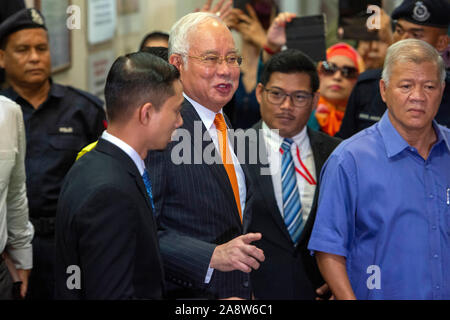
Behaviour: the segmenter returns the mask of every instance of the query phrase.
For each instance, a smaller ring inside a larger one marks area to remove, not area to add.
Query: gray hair
[[[438,77],[442,83],[445,81],[446,76],[445,65],[443,60],[438,51],[432,46],[425,41],[414,39],[405,39],[407,40],[402,40],[395,43],[388,48],[384,64],[382,75],[382,79],[385,83],[388,86],[392,71],[394,65],[399,62],[412,62],[416,64],[420,64],[424,62],[431,62],[436,64],[438,71]]]
[[[169,57],[173,54],[179,54],[183,56],[183,60],[186,65],[187,62],[187,56],[190,46],[189,39],[189,35],[200,25],[210,20],[214,20],[225,26],[227,25],[220,19],[220,17],[214,14],[205,12],[194,12],[184,16],[175,23],[172,27],[169,36],[169,42],[168,53]]]

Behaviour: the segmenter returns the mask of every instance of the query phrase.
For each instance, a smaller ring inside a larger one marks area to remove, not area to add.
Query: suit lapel
[[[107,154],[119,161],[126,169],[133,178],[139,190],[144,198],[147,205],[151,213],[153,214],[152,208],[148,194],[142,178],[135,164],[131,158],[123,151],[115,145],[106,140],[100,138],[96,148],[99,151]]]
[[[311,209],[308,219],[301,234],[297,248],[299,248],[304,241],[308,241],[310,232],[314,221],[318,198],[319,180],[320,171],[324,163],[328,157],[323,147],[323,141],[322,137],[311,129],[307,128],[307,133],[309,137],[314,160],[317,184]],[[249,169],[254,177],[258,187],[264,195],[264,199],[272,215],[273,219],[288,241],[292,242],[292,241],[275,198],[272,177],[269,175],[260,175],[261,168],[267,168],[261,164],[262,161],[258,161],[257,165],[250,165]],[[263,162],[267,164],[267,151],[265,147],[265,142],[259,143],[261,138],[258,134],[256,141],[251,141],[251,143],[257,143],[258,148],[263,148],[259,154],[264,157]],[[262,120],[254,126],[257,131],[262,128]]]
[[[316,175],[316,179],[317,183],[312,205],[310,213],[303,230],[299,240],[299,244],[309,239],[310,230],[312,229],[315,218],[316,209],[317,205],[319,190],[319,181],[320,171],[323,165],[327,158],[326,154],[323,147],[323,141],[322,137],[313,130],[312,131],[308,126],[307,133],[310,140],[310,145],[312,150],[314,161]]]
[[[191,146],[196,154],[200,156],[202,163],[204,163],[203,151],[209,146],[214,143],[200,117],[190,102],[185,99],[182,110],[182,116],[184,120],[183,128],[190,132],[191,136]],[[215,148],[214,150],[215,160],[213,164],[205,165],[212,173],[218,183],[218,185],[227,196],[235,208],[234,213],[235,218],[241,223],[239,214],[231,184],[224,166],[220,163],[221,159],[220,154]],[[197,120],[201,125],[201,137],[195,137],[195,128],[194,124]],[[194,143],[197,138],[200,138],[202,143]],[[195,160],[194,155],[192,155],[191,160]],[[202,141],[204,136],[207,141]]]
[[[288,241],[292,241],[275,198],[274,191],[273,181],[271,175],[261,175],[261,169],[265,168],[266,171],[269,167],[268,165],[264,165],[261,163],[268,163],[267,153],[264,138],[258,134],[262,128],[262,122],[260,121],[253,127],[257,132],[257,140],[250,140],[250,143],[255,143],[257,147],[253,150],[258,150],[259,156],[262,158],[258,160],[256,165],[249,165],[252,176],[256,178],[254,179],[260,191],[264,196],[264,200],[271,214],[273,219],[278,227],[287,239]],[[248,154],[246,159],[249,159]]]

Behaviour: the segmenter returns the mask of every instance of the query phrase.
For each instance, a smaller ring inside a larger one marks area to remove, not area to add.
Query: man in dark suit
[[[224,119],[222,108],[232,97],[238,85],[240,59],[230,31],[217,15],[200,12],[189,14],[178,21],[171,30],[169,48],[169,61],[179,69],[185,98],[181,111],[184,121],[183,127],[178,130],[180,143],[171,143],[166,151],[150,153],[147,165],[151,168],[156,209],[161,227],[159,238],[166,276],[169,298],[207,298],[214,299],[237,298],[251,299],[251,289],[248,272],[259,267],[259,263],[264,260],[264,253],[250,243],[261,238],[261,234],[245,234],[245,225],[250,216],[246,200],[250,195],[245,168],[238,160],[227,135],[227,124]]]
[[[313,108],[317,105],[319,81],[314,63],[300,51],[290,49],[274,55],[265,65],[261,80],[256,89],[256,96],[261,108],[262,120],[249,130],[257,130],[256,134],[247,134],[250,138],[249,153],[261,155],[255,164],[249,164],[250,179],[254,187],[252,203],[253,214],[248,231],[262,233],[263,238],[254,244],[264,251],[266,259],[259,269],[251,273],[255,297],[259,299],[314,299],[319,288],[318,295],[326,291],[314,258],[310,256],[307,246],[316,213],[318,190],[318,177],[323,164],[340,140],[305,127]]]
[[[182,124],[180,110],[183,99],[179,71],[159,57],[140,52],[120,57],[114,63],[108,75],[105,90],[109,128],[102,135],[95,149],[82,157],[71,169],[66,177],[59,199],[56,226],[56,296],[60,299],[157,299],[162,297],[164,276],[158,245],[156,221],[154,215],[151,183],[144,163],[148,150],[165,149],[174,130]]]

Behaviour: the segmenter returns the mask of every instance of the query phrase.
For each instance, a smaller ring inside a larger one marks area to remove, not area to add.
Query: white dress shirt
[[[265,145],[267,150],[270,169],[274,190],[275,196],[279,210],[284,219],[282,192],[281,169],[281,157],[280,148],[284,139],[275,132],[269,128],[265,122],[263,122],[262,126],[264,134]],[[310,144],[309,135],[308,137],[306,125],[301,132],[291,138],[294,141],[291,146],[291,152],[295,167],[303,172],[307,176],[308,176],[298,160],[297,153],[297,146],[300,153],[300,158],[316,182],[317,180],[314,159]],[[296,170],[296,177],[298,190],[300,194],[301,203],[303,210],[303,223],[305,223],[309,216],[314,198],[316,187],[316,185],[312,185],[300,174]]]
[[[34,229],[29,220],[28,204],[26,194],[25,155],[26,147],[24,126],[22,113],[19,105],[3,96],[0,96],[0,253],[6,250],[18,269],[23,269],[27,270],[32,268],[32,247],[31,243],[34,233]]]
[[[216,113],[198,103],[190,98],[183,92],[184,97],[191,103],[198,114],[204,125],[208,131],[216,148],[216,150],[220,150],[218,138],[217,134],[217,130],[214,124]],[[245,204],[246,200],[246,191],[245,176],[241,166],[236,155],[231,147],[229,140],[228,141],[228,146],[230,153],[232,157],[239,189],[239,194],[241,207],[242,219],[244,215]],[[209,283],[211,279],[213,272],[214,268],[209,268],[206,275],[205,279],[205,283]],[[224,114],[221,109],[219,113]]]
[[[113,144],[119,148],[123,151],[132,159],[139,171],[141,175],[141,177],[144,173],[145,168],[145,164],[144,161],[136,151],[130,146],[126,143],[120,139],[110,134],[105,130],[102,135],[101,138]]]
[[[218,138],[217,134],[217,130],[214,124],[216,113],[205,107],[196,102],[183,93],[184,97],[191,103],[199,115],[203,123],[207,129],[217,150],[220,150]],[[244,212],[246,200],[246,189],[245,176],[241,166],[237,157],[234,151],[231,147],[231,144],[228,139],[228,146],[233,162],[236,174],[239,189],[239,193],[241,208],[242,216]],[[223,115],[223,111],[218,112]]]

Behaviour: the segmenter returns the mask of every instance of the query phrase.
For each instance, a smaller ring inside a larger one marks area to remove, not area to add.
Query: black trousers
[[[13,282],[5,262],[0,255],[0,300],[12,300],[13,298],[12,290],[13,288]]]
[[[55,255],[55,243],[54,236],[43,236],[35,235],[32,243],[33,247],[33,268],[30,274],[27,296],[27,299],[34,300],[50,300],[54,299],[54,295],[55,279],[54,275]]]

